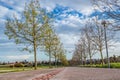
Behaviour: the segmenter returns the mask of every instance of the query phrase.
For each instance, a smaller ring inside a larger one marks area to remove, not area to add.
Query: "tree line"
[[[14,14],[13,18],[7,18],[5,26],[6,26],[5,33],[9,38],[14,40],[16,44],[23,44],[24,46],[23,51],[29,51],[31,54],[32,52],[34,53],[34,57],[35,69],[37,69],[37,57],[38,51],[43,50],[49,57],[49,68],[51,65],[51,59],[54,58],[55,60],[55,64],[59,61],[66,65],[68,64],[66,59],[65,50],[58,36],[53,28],[53,19],[51,15],[44,9],[40,7],[40,3],[39,0],[30,0],[32,1],[28,4],[26,4],[24,10],[21,14],[21,18],[19,20]]]
[[[94,7],[95,11],[98,11],[103,14],[105,13],[106,18],[105,19],[101,17],[103,15],[95,16],[96,17],[89,20],[87,20],[85,25],[80,29],[80,38],[76,44],[75,49],[73,56],[73,59],[71,60],[81,62],[81,64],[85,64],[87,61],[88,60],[89,60],[89,64],[93,64],[93,60],[95,59],[92,59],[93,55],[98,54],[100,54],[100,62],[98,58],[98,60],[102,65],[106,63],[106,58],[103,57],[103,50],[106,50],[107,54],[108,52],[110,47],[114,45],[110,43],[114,40],[115,32],[120,30],[119,22],[120,20],[120,15],[119,10],[120,12],[120,6],[119,2],[120,2],[119,0],[92,0],[93,5],[93,9]],[[108,59],[110,62],[114,62],[112,58],[113,57],[108,57]],[[111,18],[113,21],[114,22],[110,22]],[[108,61],[107,63],[109,63]]]
[[[94,55],[99,53],[101,58],[101,63],[104,64],[105,62],[104,63],[103,50],[105,49],[105,45],[104,32],[104,28],[100,21],[96,18],[91,20],[86,21],[86,22],[85,26],[80,29],[81,30],[80,33],[81,31],[80,40],[79,38],[78,42],[75,47],[75,51],[73,56],[73,60],[75,56],[79,56],[79,59],[86,62],[86,59],[89,59],[90,60],[90,64],[92,64],[92,58]],[[107,42],[109,43],[108,46],[109,47],[111,47],[111,44],[110,43],[113,38],[114,35],[111,29],[110,30],[111,26],[108,25],[106,26],[109,26],[109,30],[107,27],[107,33],[109,33],[107,36]]]

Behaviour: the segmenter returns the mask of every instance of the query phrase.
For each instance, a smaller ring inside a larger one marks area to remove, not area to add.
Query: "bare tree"
[[[82,45],[77,43],[75,47],[75,50],[73,54],[72,60],[76,62],[76,64],[79,64],[83,62],[82,59],[83,59],[82,55],[83,53],[82,49]]]
[[[99,24],[97,20],[95,20],[95,25],[92,25],[94,26],[90,28],[93,29],[92,32],[92,40],[95,44],[96,46],[96,50],[99,51],[99,52],[101,56],[102,64],[104,64],[103,52],[104,46],[104,29],[100,23]]]
[[[102,24],[101,25],[101,20],[100,22],[97,18],[95,19],[90,23],[92,23],[91,30],[92,28],[91,36],[92,38],[91,39],[95,46],[95,48],[98,52],[99,50],[99,52],[101,56],[102,64],[104,64],[103,50],[105,49],[105,38],[104,34],[105,36],[104,32],[104,28]],[[110,33],[106,35],[108,36],[107,37],[108,47],[111,47],[112,46],[110,42],[113,38],[114,34],[114,31],[111,30],[111,26],[108,24],[109,25],[105,25],[109,27],[106,27],[107,31],[107,33]]]
[[[96,53],[94,52],[95,50],[95,45],[92,41],[92,34],[91,34],[93,30],[92,30],[91,26],[92,28],[92,24],[88,21],[86,25],[84,25],[86,26],[81,29],[82,34],[85,36],[84,42],[85,40],[85,44],[87,48],[88,49],[86,49],[90,59],[90,64],[92,64],[92,56]]]
[[[120,12],[119,14],[120,8],[120,0],[92,0],[92,2],[95,8],[96,8],[101,11],[106,13],[107,15],[105,16],[108,16],[111,20],[111,18],[114,19],[117,24],[117,25],[114,26],[115,29],[113,30],[120,30],[120,22],[119,24],[120,18]]]

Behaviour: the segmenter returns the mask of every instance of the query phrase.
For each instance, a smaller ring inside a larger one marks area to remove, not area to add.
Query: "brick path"
[[[0,80],[33,80],[31,79],[35,80],[33,79],[38,80],[48,80],[50,79],[40,79],[40,76],[42,76],[49,73],[51,74],[55,74],[58,73],[58,74],[53,76],[50,80],[116,80],[120,80],[120,69],[110,69],[94,68],[88,68],[72,67],[68,67],[64,69],[60,72],[59,73],[55,71],[59,71],[61,69],[49,69],[41,70],[43,69],[39,70],[28,71],[20,72],[15,72],[0,74]],[[54,72],[56,73],[53,73]]]
[[[40,76],[48,73],[56,70],[57,69],[44,69],[46,70],[41,69],[39,70],[26,71],[20,72],[13,72],[0,74],[0,80],[32,80],[32,79]]]
[[[72,67],[67,67],[69,68],[65,68],[64,71],[61,72],[51,79],[49,80],[120,80],[120,69],[109,69],[95,68],[86,68]]]

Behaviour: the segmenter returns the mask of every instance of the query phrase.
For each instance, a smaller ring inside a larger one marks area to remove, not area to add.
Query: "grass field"
[[[11,72],[17,72],[22,71],[33,70],[33,68],[0,68],[0,73],[4,73]]]
[[[0,65],[0,73],[15,72],[26,71],[30,70],[34,70],[34,67],[10,67],[7,65]],[[38,69],[42,69],[49,68],[48,66],[38,66]]]
[[[34,67],[11,67],[8,65],[0,65],[0,73],[4,73],[13,72],[18,72],[23,71],[34,70]],[[44,65],[38,65],[38,67],[36,68],[41,69],[48,69],[50,67],[47,65],[48,66]],[[55,66],[51,66],[51,68],[55,68]]]
[[[108,64],[103,64],[105,65],[99,64],[95,64],[91,65],[90,64],[86,65],[80,65],[80,67],[88,67],[101,68],[108,68]],[[120,63],[110,63],[110,68],[120,68]]]

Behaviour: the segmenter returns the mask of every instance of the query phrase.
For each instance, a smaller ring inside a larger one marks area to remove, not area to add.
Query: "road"
[[[41,69],[37,70],[26,71],[18,72],[14,72],[4,73],[0,74],[0,80],[32,80],[32,79],[40,76],[48,73],[56,70],[57,69],[46,69],[42,70],[44,69]]]
[[[5,73],[0,74],[0,80],[34,80],[32,79],[39,80],[120,80],[120,69],[111,69],[95,68],[88,68],[72,67],[65,67],[67,68],[63,68],[62,70],[60,68],[56,69],[58,68],[50,69],[44,69],[28,71],[19,72],[15,72]],[[53,72],[57,71],[60,70],[61,70],[60,72],[53,76],[52,77],[51,79],[40,79],[40,76],[43,76]]]
[[[72,67],[67,67],[69,68],[65,68],[64,71],[61,72],[55,76],[51,79],[49,80],[120,80],[120,69],[109,69],[95,68],[86,68]]]

